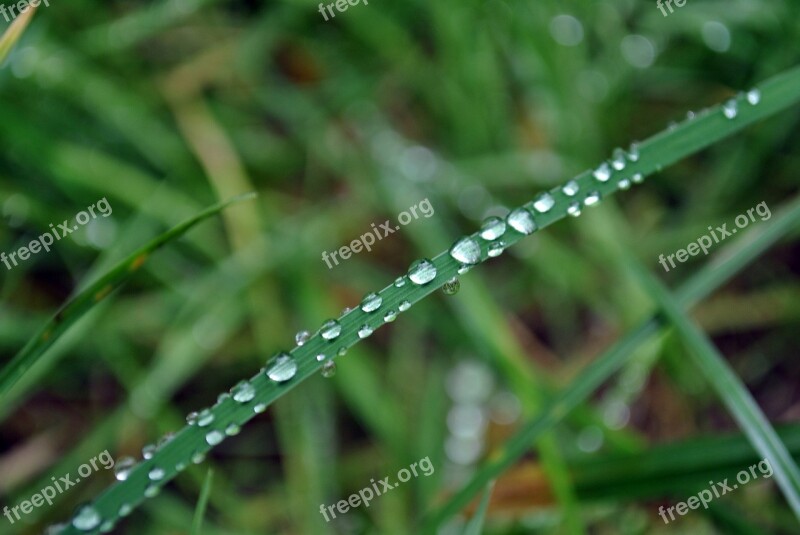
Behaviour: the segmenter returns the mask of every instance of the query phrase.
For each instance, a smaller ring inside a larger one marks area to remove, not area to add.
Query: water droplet
[[[638,162],[640,155],[640,150],[638,142],[633,142],[630,146],[627,154],[627,158],[632,162]]]
[[[506,232],[506,224],[504,220],[496,216],[492,216],[485,219],[481,227],[480,235],[484,240],[491,241],[499,238]]]
[[[365,296],[361,304],[361,310],[365,312],[370,313],[375,311],[379,309],[383,302],[382,297],[375,293],[371,293]]]
[[[590,191],[587,195],[584,201],[585,206],[593,206],[599,203],[601,197],[599,191]]]
[[[337,338],[340,334],[342,329],[340,323],[334,319],[330,319],[323,324],[321,328],[321,336],[326,340],[333,340]]]
[[[205,438],[207,443],[212,446],[215,446],[219,444],[224,440],[225,436],[221,431],[217,430],[212,430],[207,433]]]
[[[528,235],[532,234],[536,230],[537,226],[530,212],[525,208],[517,208],[510,213],[507,217],[507,222],[513,229],[521,234]]]
[[[321,375],[325,378],[330,378],[334,376],[336,372],[336,364],[333,360],[329,360],[322,366],[321,371]]]
[[[451,247],[449,253],[452,258],[463,264],[477,264],[480,260],[481,251],[480,246],[476,240],[468,236],[460,239]]]
[[[552,195],[548,193],[542,193],[533,201],[533,206],[536,211],[540,213],[545,213],[549,211],[555,205],[555,201]]]
[[[187,463],[183,461],[180,462],[179,462],[175,465],[175,469],[177,472],[181,472],[185,470],[187,467]]]
[[[223,403],[228,399],[231,397],[229,393],[225,392],[218,394],[216,405],[214,406],[217,406]]]
[[[242,404],[247,403],[253,400],[256,394],[256,390],[251,383],[246,381],[242,381],[236,386],[232,390],[232,396],[235,401]]]
[[[282,352],[273,357],[269,364],[266,372],[267,376],[272,380],[279,383],[287,381],[293,378],[297,371],[297,363],[289,354]]]
[[[71,524],[77,529],[81,531],[89,531],[94,529],[99,526],[102,521],[102,519],[97,511],[91,506],[87,505],[80,508],[80,509],[74,517]]]
[[[144,446],[142,450],[142,455],[145,460],[147,460],[151,459],[154,455],[156,451],[156,446],[152,444],[147,444],[149,445]]]
[[[160,449],[166,445],[174,439],[175,435],[174,433],[170,432],[169,432],[162,436],[157,443],[157,449]]]
[[[114,466],[114,472],[115,478],[119,481],[125,481],[132,470],[136,464],[136,460],[131,457],[127,456],[121,458],[117,460]]]
[[[359,328],[358,333],[359,338],[364,339],[368,337],[373,333],[373,330],[369,325],[365,324]]]
[[[208,409],[203,409],[199,414],[197,419],[197,423],[198,427],[205,427],[211,424],[214,420],[214,414]]]
[[[103,533],[108,533],[112,531],[115,525],[113,521],[109,520],[105,522],[100,526],[100,532]]]
[[[394,286],[399,288],[404,286],[406,282],[406,281],[404,276],[400,276],[395,280],[394,285]]]
[[[406,311],[411,308],[411,304],[408,300],[404,300],[399,304],[398,308],[400,312],[402,312]]]
[[[153,467],[148,474],[149,479],[153,481],[158,481],[164,478],[165,472],[162,468],[158,467]]]
[[[459,292],[460,287],[460,283],[459,279],[454,277],[447,281],[445,283],[442,287],[442,291],[447,295],[454,295]]]
[[[577,217],[581,215],[581,207],[579,203],[577,202],[572,202],[567,208],[567,214],[573,217]]]
[[[432,281],[436,276],[437,270],[434,264],[429,259],[419,259],[410,266],[408,273],[408,277],[414,284],[423,285]]]
[[[748,103],[754,106],[759,104],[761,99],[761,91],[755,88],[751,90],[746,93],[746,99]]]
[[[624,169],[626,165],[626,156],[624,152],[621,148],[615,148],[612,155],[612,165],[615,170],[620,171]]]
[[[487,252],[488,256],[493,258],[500,256],[504,251],[506,245],[502,242],[495,242],[490,244],[489,248]]]
[[[337,350],[337,355],[341,357],[345,356],[347,353],[347,348],[345,347],[340,347],[338,351]]]
[[[132,511],[133,509],[131,505],[127,504],[122,504],[119,509],[118,515],[121,517],[125,517],[129,515]]]
[[[197,422],[198,417],[198,413],[195,411],[191,411],[186,417],[186,421],[188,425],[195,425]]]
[[[327,358],[325,354],[319,354],[315,357],[318,362],[322,362],[323,361]]]
[[[638,184],[642,183],[644,179],[643,175],[640,173],[635,173],[632,178],[632,182]]]
[[[604,183],[608,181],[611,175],[611,170],[609,164],[605,162],[600,165],[597,169],[593,171],[594,178],[600,182]]]
[[[342,311],[341,315],[343,316],[349,313],[354,309],[350,307],[345,307]]]
[[[575,180],[571,180],[565,184],[562,188],[562,193],[567,196],[571,197],[576,195],[579,191],[579,185]]]
[[[306,330],[301,330],[296,334],[295,339],[296,343],[298,346],[302,346],[309,338],[310,337],[310,333]]]
[[[695,112],[691,111],[688,111],[686,116],[688,121],[693,121],[696,117],[696,116]]]
[[[58,523],[60,524],[55,524],[47,527],[45,531],[44,530],[44,535],[60,535],[67,527],[67,525],[63,523]]]
[[[267,405],[264,403],[258,403],[260,404],[256,404],[253,408],[254,413],[259,414],[263,413],[266,409]]]
[[[394,312],[396,311],[390,309],[385,313],[384,317],[384,321],[388,323],[391,322],[395,321],[397,317],[397,312]]]
[[[618,181],[618,185],[619,189],[624,190],[628,190],[631,186],[631,182],[628,178],[623,178]]]
[[[232,423],[227,426],[225,430],[225,434],[228,436],[234,436],[239,434],[241,430],[240,426],[238,424]]]
[[[471,270],[473,266],[465,264],[463,264],[458,268],[457,272],[459,275],[463,275],[470,271]]]
[[[149,485],[148,485],[144,492],[144,496],[148,498],[152,498],[156,496],[160,493],[160,487],[159,487],[155,484],[151,484]]]
[[[723,106],[723,110],[724,116],[728,119],[733,119],[737,116],[738,112],[738,102],[734,99],[727,101]]]
[[[667,128],[668,128],[668,131],[672,132],[678,128],[678,123],[675,121],[670,121]]]
[[[192,459],[191,459],[194,464],[201,464],[205,459],[205,453],[199,452],[197,452],[193,454]]]

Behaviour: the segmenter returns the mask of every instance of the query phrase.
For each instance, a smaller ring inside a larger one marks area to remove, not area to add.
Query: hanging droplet
[[[504,251],[506,245],[502,242],[493,242],[489,247],[487,252],[488,256],[493,258],[500,256]]]
[[[217,430],[212,430],[207,433],[205,438],[207,443],[211,446],[215,446],[219,444],[224,440],[225,436],[221,431]]]
[[[203,409],[199,414],[197,419],[197,423],[198,427],[205,427],[211,424],[214,420],[214,414],[208,409]]]
[[[428,283],[435,279],[437,272],[435,265],[429,259],[421,259],[414,262],[410,267],[408,271],[408,277],[414,284],[423,285]]]
[[[334,360],[329,360],[322,366],[321,371],[321,375],[325,378],[330,378],[334,376],[336,372],[336,364]]]
[[[282,352],[273,357],[268,366],[266,373],[269,378],[276,382],[284,382],[293,378],[297,371],[297,363],[290,355],[284,352]]]
[[[241,381],[232,391],[232,396],[235,401],[242,404],[250,402],[254,398],[256,394],[256,390],[250,383],[246,381]]]
[[[365,296],[361,304],[361,310],[365,312],[370,313],[375,311],[379,309],[383,301],[381,296],[375,293],[371,293]]]
[[[101,523],[102,519],[98,512],[90,505],[87,505],[80,508],[76,515],[73,517],[72,524],[75,528],[81,531],[89,531],[98,527]]]
[[[449,251],[450,256],[457,261],[463,264],[477,264],[480,260],[481,251],[479,243],[471,237],[467,236],[460,239],[452,245]]]
[[[459,279],[454,277],[444,283],[442,290],[445,295],[455,295],[460,289],[460,283]]]
[[[612,166],[615,170],[620,171],[624,169],[626,165],[626,156],[624,151],[620,148],[615,148],[612,154]]]
[[[587,195],[584,201],[585,206],[593,206],[599,203],[601,197],[599,191],[590,191]]]
[[[340,334],[342,329],[340,323],[334,319],[327,320],[322,326],[320,333],[324,340],[333,340],[337,338]]]
[[[373,330],[369,325],[365,324],[360,327],[358,331],[358,335],[360,339],[364,339],[368,337],[373,333]]]
[[[132,511],[133,509],[131,505],[129,504],[122,504],[119,509],[118,514],[121,517],[125,517],[129,515]]]
[[[598,168],[593,171],[594,178],[600,182],[604,183],[609,180],[611,175],[611,171],[610,167],[607,162],[603,162]]]
[[[758,88],[754,88],[746,93],[746,99],[749,104],[754,106],[759,104],[761,99],[761,92]]]
[[[628,150],[627,157],[631,162],[638,162],[640,155],[640,147],[638,142],[632,142]]]
[[[194,464],[201,464],[205,459],[205,453],[201,452],[198,452],[194,453],[191,459]]]
[[[513,229],[521,234],[528,235],[532,234],[536,230],[537,226],[530,212],[525,208],[520,207],[514,210],[507,216],[507,222]]]
[[[399,311],[402,312],[406,311],[411,308],[411,303],[407,300],[403,300],[398,306]]]
[[[232,423],[226,427],[225,431],[225,435],[230,436],[234,436],[239,434],[241,430],[240,426],[238,424]]]
[[[567,214],[573,217],[577,217],[581,215],[581,207],[579,203],[577,202],[572,202],[567,208]]]
[[[571,197],[576,195],[579,191],[579,185],[575,180],[571,180],[561,187],[562,193],[567,196]]]
[[[631,186],[631,182],[628,178],[623,178],[618,181],[618,185],[619,189],[624,190],[628,190]]]
[[[156,446],[152,444],[147,444],[149,445],[144,446],[142,450],[142,453],[143,459],[147,460],[151,459],[154,455],[156,451]]]
[[[319,354],[315,357],[318,362],[322,362],[323,361],[327,358],[325,354]]]
[[[337,352],[337,356],[342,357],[346,355],[347,353],[347,348],[345,347],[340,347],[338,351]]]
[[[117,460],[114,466],[114,472],[115,478],[119,481],[125,481],[128,477],[133,468],[136,466],[136,460],[131,457],[127,456],[121,458]]]
[[[256,414],[260,414],[266,411],[267,405],[264,403],[258,403],[260,404],[256,404],[253,408],[254,413]]]
[[[549,193],[544,193],[540,194],[533,202],[533,207],[537,212],[541,213],[545,213],[552,209],[555,203],[553,196]]]
[[[310,335],[310,333],[306,330],[301,330],[296,334],[295,339],[296,343],[298,346],[302,346],[309,339]]]
[[[155,484],[150,483],[146,488],[144,492],[144,496],[148,498],[152,498],[156,496],[160,493],[160,487],[159,487]]]
[[[492,216],[485,219],[481,227],[480,235],[484,240],[491,241],[499,238],[506,232],[506,224],[504,220],[496,216]]]
[[[632,182],[638,184],[642,183],[644,179],[643,175],[640,173],[635,173],[632,178]]]
[[[165,472],[162,468],[158,467],[153,467],[148,474],[149,479],[152,481],[160,481],[165,476]]]
[[[395,280],[394,285],[395,287],[399,288],[404,286],[406,282],[404,276],[400,276]]]
[[[186,421],[188,425],[195,425],[197,422],[198,417],[198,413],[195,411],[191,411],[186,417]]]
[[[734,99],[727,101],[723,106],[723,110],[724,116],[728,119],[733,119],[737,116],[738,112],[738,102]]]
[[[388,323],[395,321],[397,317],[397,312],[394,312],[396,311],[389,309],[385,314],[383,320]]]

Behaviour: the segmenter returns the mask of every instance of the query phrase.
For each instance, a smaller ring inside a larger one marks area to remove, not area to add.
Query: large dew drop
[[[342,329],[340,323],[334,319],[330,319],[322,325],[320,333],[324,340],[333,340],[337,338],[340,334]]]
[[[501,218],[494,216],[485,219],[481,227],[480,235],[484,240],[491,241],[499,238],[506,232],[506,223]]]
[[[165,475],[165,470],[159,467],[153,467],[148,474],[149,479],[153,481],[157,481],[162,480]]]
[[[590,191],[587,195],[584,201],[585,206],[594,206],[600,202],[601,196],[598,191]]]
[[[596,180],[603,183],[607,182],[610,178],[611,174],[611,170],[609,164],[604,162],[604,163],[600,165],[597,169],[593,171],[593,175]]]
[[[407,310],[411,308],[411,304],[409,301],[405,300],[399,304],[398,308],[400,312],[408,311]]]
[[[443,293],[447,295],[455,295],[460,289],[460,283],[459,279],[454,277],[446,282],[442,287]]]
[[[577,217],[581,215],[581,205],[577,202],[572,202],[567,208],[567,214],[573,217]]]
[[[728,119],[734,119],[738,114],[738,104],[735,99],[731,99],[724,104],[722,109],[723,109],[724,116]]]
[[[510,213],[507,217],[507,223],[516,231],[525,235],[530,235],[536,230],[537,226],[530,212],[525,208],[517,208]]]
[[[553,196],[549,193],[542,193],[533,201],[533,206],[536,211],[540,213],[545,213],[552,209],[555,203]]]
[[[282,352],[275,356],[268,364],[266,375],[272,380],[279,383],[287,381],[293,378],[297,371],[297,362],[288,354]]]
[[[616,148],[613,152],[612,157],[612,165],[615,170],[620,171],[624,169],[626,165],[626,155],[624,151],[620,148]]]
[[[203,409],[198,415],[197,419],[197,423],[198,427],[206,427],[211,424],[214,420],[214,416],[212,412],[208,409]]]
[[[575,180],[571,180],[565,184],[561,189],[563,194],[567,196],[572,197],[576,195],[579,191],[579,185]]]
[[[746,93],[746,99],[749,104],[754,106],[759,104],[761,99],[761,93],[759,89],[753,89]]]
[[[395,321],[397,317],[397,312],[391,309],[385,313],[383,320],[388,323]]]
[[[471,237],[463,237],[456,242],[450,249],[449,253],[451,257],[462,264],[472,265],[477,264],[480,260],[481,251],[480,246],[476,240]]]
[[[429,259],[421,259],[414,262],[410,267],[408,271],[408,277],[414,284],[423,285],[428,283],[435,279],[437,272],[435,265]]]
[[[225,436],[221,431],[217,430],[212,430],[206,434],[206,442],[211,446],[215,446],[219,444],[224,440]]]
[[[365,312],[370,313],[375,311],[379,309],[382,303],[382,297],[375,293],[369,293],[363,300],[361,304],[361,310]]]
[[[89,531],[98,527],[101,523],[102,519],[98,512],[91,506],[88,505],[81,508],[74,517],[71,524],[77,529],[81,531]]]
[[[491,244],[487,252],[488,256],[492,258],[500,256],[504,252],[505,248],[505,244],[501,241],[499,242],[495,242]]]
[[[358,331],[358,335],[360,339],[364,339],[368,337],[373,333],[373,329],[369,325],[365,324],[360,327]]]
[[[638,162],[640,155],[639,143],[635,142],[630,145],[627,156],[631,162]]]
[[[115,478],[119,481],[125,481],[136,464],[136,460],[131,457],[123,457],[116,461],[114,466],[114,470]]]
[[[256,390],[250,383],[246,381],[242,381],[236,386],[231,391],[233,399],[237,402],[242,404],[247,403],[253,400],[256,394]]]

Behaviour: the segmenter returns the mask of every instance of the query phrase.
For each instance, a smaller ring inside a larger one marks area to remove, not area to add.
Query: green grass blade
[[[213,482],[213,470],[209,469],[203,484],[201,492],[193,518],[191,535],[201,535],[203,519],[204,519],[209,498]]]
[[[33,7],[17,17],[0,37],[0,64],[2,64],[13,49],[16,44],[21,37],[31,20],[37,8]]]
[[[485,489],[483,497],[477,510],[474,516],[464,530],[463,535],[480,535],[483,533],[483,529],[494,484],[492,481]]]
[[[123,260],[112,269],[82,291],[63,306],[14,357],[0,372],[0,401],[2,401],[10,389],[60,337],[79,319],[98,303],[129,280],[141,267],[152,253],[164,245],[180,237],[197,224],[216,214],[231,204],[252,198],[254,195],[248,194],[234,198],[210,207],[158,237]]]

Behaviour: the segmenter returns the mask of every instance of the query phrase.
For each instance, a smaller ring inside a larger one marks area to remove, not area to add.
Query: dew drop
[[[340,334],[342,329],[340,324],[336,319],[331,319],[322,324],[321,331],[321,336],[326,340],[333,340],[337,338]]]
[[[343,316],[349,313],[354,309],[350,307],[345,307],[342,311],[341,315]]]
[[[688,121],[693,121],[696,117],[696,116],[695,112],[691,111],[688,111],[686,116]]]
[[[203,409],[199,414],[197,419],[197,423],[198,427],[206,427],[211,424],[214,420],[214,414],[208,409]]]
[[[423,285],[432,281],[437,276],[437,270],[434,264],[429,259],[421,259],[414,262],[410,267],[408,273],[408,277],[414,284]],[[502,226],[506,226],[504,222]]]
[[[205,459],[205,454],[201,452],[197,452],[193,454],[192,459],[191,459],[194,464],[201,464]]]
[[[297,345],[300,346],[304,345],[307,340],[309,339],[310,335],[310,333],[306,330],[300,330],[295,336],[295,340]]]
[[[513,229],[521,234],[528,235],[532,234],[536,230],[537,226],[530,212],[525,208],[520,207],[514,210],[507,216],[507,222]]]
[[[383,320],[388,323],[395,321],[397,317],[397,312],[393,310],[389,309],[385,314]]]
[[[761,90],[753,88],[755,89],[748,91],[746,95],[746,99],[749,104],[754,106],[759,104],[761,100]]]
[[[191,426],[197,424],[198,414],[196,411],[192,411],[186,416],[186,420],[187,424]]]
[[[638,142],[633,142],[630,146],[628,150],[627,157],[631,162],[638,162],[640,155],[640,150]]]
[[[455,277],[445,282],[442,288],[443,293],[447,295],[455,295],[460,289],[460,283],[459,279]]]
[[[631,186],[631,182],[628,178],[623,178],[618,181],[618,185],[619,189],[624,190],[628,190]]]
[[[316,356],[316,360],[319,362],[321,362],[325,360],[326,359],[326,355],[324,354],[319,354]]]
[[[59,535],[64,532],[64,531],[68,526],[62,522],[58,524],[50,525],[44,530],[44,535]]]
[[[473,266],[465,264],[463,264],[458,268],[457,272],[459,275],[463,275],[467,273],[471,270]]]
[[[100,526],[100,532],[103,533],[107,533],[111,532],[114,528],[115,525],[113,521],[109,520],[105,522]]]
[[[405,279],[405,277],[401,276],[395,280],[394,285],[395,287],[399,288],[404,286],[406,282]]]
[[[605,162],[598,167],[598,168],[593,171],[594,178],[600,182],[604,183],[609,180],[611,175],[611,170],[609,164]]]
[[[223,392],[218,395],[216,405],[219,405],[223,403],[228,399],[231,397],[229,393],[225,392]]]
[[[114,466],[114,472],[115,478],[119,481],[125,481],[136,464],[136,460],[131,457],[127,456],[121,458],[117,460]]]
[[[129,515],[132,511],[132,506],[128,504],[122,504],[119,509],[118,514],[121,517],[125,517]]]
[[[406,311],[411,308],[411,303],[407,300],[403,300],[398,306],[399,311],[402,312]]]
[[[368,337],[373,333],[373,330],[369,325],[365,324],[360,327],[358,331],[358,335],[360,339],[364,339]]]
[[[632,178],[632,182],[638,184],[642,183],[644,179],[643,175],[640,173],[635,173]]]
[[[584,201],[585,206],[593,206],[599,203],[601,197],[599,191],[590,191],[587,195]]]
[[[337,355],[341,357],[345,356],[347,353],[347,348],[345,347],[340,347],[338,351],[337,350]]]
[[[330,378],[334,376],[336,372],[336,364],[333,360],[329,360],[322,366],[321,371],[321,375],[325,378]]]
[[[481,251],[479,243],[471,237],[467,236],[460,239],[454,243],[449,252],[450,256],[457,261],[463,264],[477,264],[480,259]]]
[[[540,213],[545,213],[552,209],[555,203],[553,196],[549,193],[542,193],[533,201],[533,206],[536,211]]]
[[[621,148],[617,148],[613,150],[612,159],[612,166],[615,170],[620,171],[624,169],[626,165],[626,156],[624,152]]]
[[[375,293],[371,293],[365,296],[361,304],[361,310],[364,312],[370,313],[375,311],[379,309],[383,302],[382,297]]]
[[[151,459],[154,455],[156,451],[156,446],[152,444],[147,444],[149,445],[144,446],[142,450],[142,455],[145,460],[147,460]]]
[[[144,492],[144,496],[148,498],[152,498],[156,496],[160,493],[160,487],[159,487],[155,484],[151,484],[149,485],[148,485]]]
[[[102,519],[97,511],[91,506],[88,505],[81,508],[74,517],[71,524],[77,529],[81,531],[89,531],[98,527],[102,521]]]
[[[256,391],[252,384],[246,381],[241,381],[232,391],[232,396],[235,401],[242,404],[247,403],[251,401],[255,398]]]
[[[579,191],[579,185],[575,180],[571,180],[565,184],[561,189],[563,194],[570,197],[575,196]]]
[[[581,207],[579,203],[577,202],[572,202],[567,208],[567,214],[573,217],[577,217],[581,215]]]
[[[264,403],[258,403],[260,404],[256,404],[253,408],[254,413],[256,414],[260,414],[266,411],[267,405]]]
[[[148,474],[149,479],[152,481],[160,481],[165,476],[165,472],[162,468],[158,467],[153,467]]]
[[[491,243],[487,252],[488,256],[493,258],[499,256],[503,253],[505,248],[505,245],[502,241]]]
[[[733,119],[737,116],[738,112],[738,102],[734,99],[727,101],[723,106],[723,110],[724,116],[728,119]]]
[[[182,461],[176,464],[175,467],[176,472],[180,472],[184,471],[187,467],[187,463]]]
[[[225,436],[223,433],[218,430],[212,430],[207,433],[205,437],[207,443],[211,446],[215,446],[219,444],[224,440]]]
[[[226,427],[225,431],[225,435],[230,436],[234,436],[239,434],[241,430],[240,426],[238,424],[232,423]]]
[[[297,371],[297,363],[290,355],[284,352],[281,352],[274,357],[268,364],[268,368],[266,372],[267,376],[272,380],[279,383],[287,381],[293,378]]]
[[[492,216],[485,219],[481,227],[480,235],[484,240],[491,241],[499,238],[506,232],[506,224],[504,220],[496,216]]]
[[[174,439],[175,435],[174,433],[170,432],[169,432],[160,438],[157,444],[157,449],[161,449],[162,448]]]

